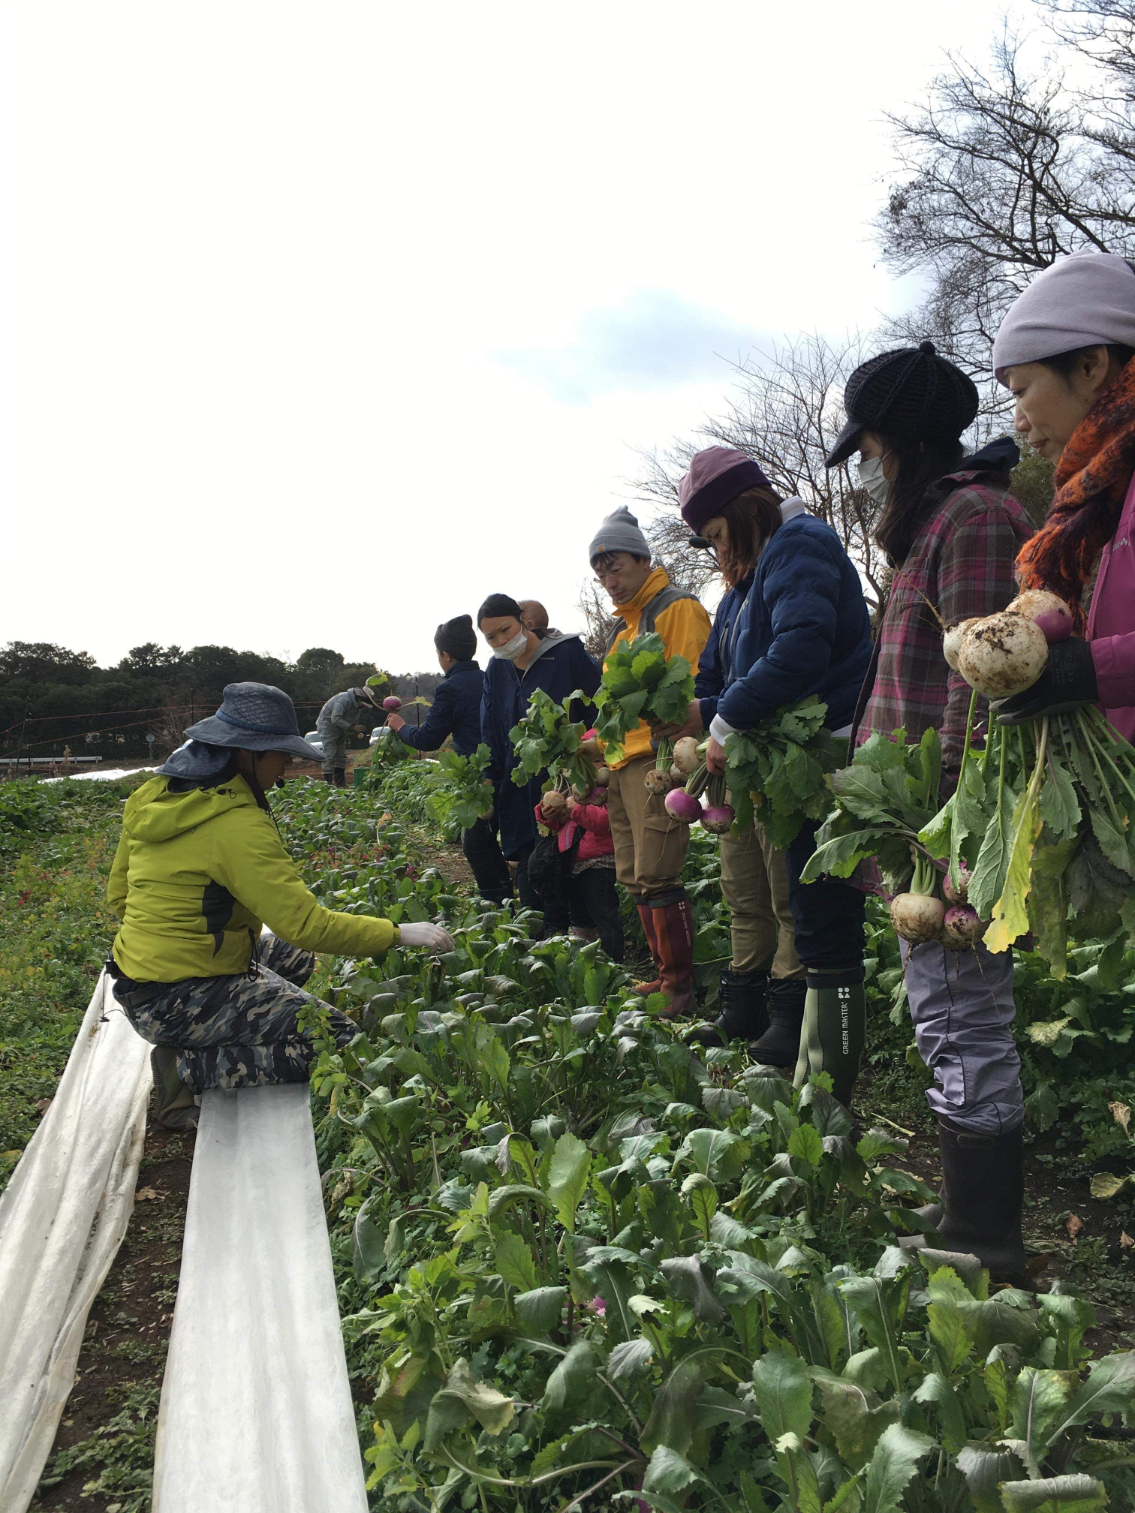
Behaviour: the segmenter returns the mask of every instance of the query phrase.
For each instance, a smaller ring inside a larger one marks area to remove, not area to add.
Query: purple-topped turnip
[[[402,705],[401,699],[397,695],[392,695],[385,698],[382,705],[383,709],[389,713],[398,711]]]
[[[674,788],[665,796],[664,807],[671,818],[688,825],[693,823],[703,816],[699,800],[681,788]]]
[[[952,905],[961,905],[966,903],[968,898],[968,889],[971,875],[968,867],[964,860],[959,860],[958,867],[958,885],[954,884],[948,871],[943,881],[942,890],[948,903]]]
[[[973,950],[985,935],[986,926],[974,909],[967,904],[959,904],[947,909],[942,922],[941,937],[942,943],[952,950],[960,951]]]
[[[704,829],[711,834],[722,835],[727,833],[732,827],[735,817],[735,812],[731,806],[725,805],[708,806],[702,811],[701,820]]]

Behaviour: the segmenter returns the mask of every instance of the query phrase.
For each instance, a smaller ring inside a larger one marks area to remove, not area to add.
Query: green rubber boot
[[[808,971],[806,975],[807,992],[799,1055],[793,1085],[802,1086],[813,1073],[823,1071],[831,1075],[834,1096],[846,1106],[850,1106],[866,1038],[866,1006],[862,967],[826,972]]]

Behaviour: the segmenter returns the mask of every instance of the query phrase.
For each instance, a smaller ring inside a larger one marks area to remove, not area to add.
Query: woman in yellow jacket
[[[641,994],[663,991],[670,1000],[662,1015],[672,1019],[696,1012],[693,977],[694,924],[691,906],[681,881],[690,828],[667,815],[662,797],[646,792],[645,775],[654,762],[650,727],[642,721],[625,739],[623,761],[612,766],[608,794],[608,810],[618,879],[634,900],[658,974],[656,979],[636,985]],[[620,642],[653,632],[661,636],[667,656],[685,656],[694,674],[710,633],[710,617],[695,596],[674,586],[664,568],[651,566],[651,549],[634,516],[623,506],[604,520],[588,551],[591,565],[599,582],[612,601],[618,619],[606,655]]]
[[[336,913],[323,908],[303,882],[281,840],[265,796],[296,756],[318,762],[320,754],[301,739],[291,699],[279,689],[253,682],[227,685],[219,711],[184,732],[190,738],[128,801],[108,889],[109,904],[122,919],[109,964],[116,996],[137,1031],[156,1047],[151,1057],[158,1094],[158,1121],[170,1128],[191,1127],[196,1121],[195,1092],[307,1080],[312,1052],[311,1034],[299,1026],[300,1014],[311,1005],[326,1010],[336,1039],[345,1045],[358,1030],[351,1019],[301,989],[314,968],[314,951],[379,956],[395,945],[453,949],[447,932],[430,924],[395,925],[387,919]]]

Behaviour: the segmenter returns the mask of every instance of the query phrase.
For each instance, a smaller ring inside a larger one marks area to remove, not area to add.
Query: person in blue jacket
[[[438,661],[445,675],[437,688],[428,714],[422,726],[410,726],[398,712],[387,715],[387,724],[404,743],[422,752],[436,751],[449,738],[457,755],[468,756],[475,752],[481,740],[481,707],[485,677],[475,659],[476,638],[471,615],[460,615],[438,626],[434,639]],[[512,896],[512,884],[492,817],[485,817],[462,832],[462,848],[482,898],[499,905]]]
[[[495,782],[502,854],[510,861],[518,861],[518,892],[523,906],[540,909],[540,900],[528,879],[526,864],[538,836],[534,809],[540,798],[544,773],[519,786],[510,778],[517,759],[508,733],[523,716],[532,695],[539,688],[560,703],[578,688],[590,699],[601,682],[601,668],[585,649],[578,634],[532,631],[523,624],[519,604],[507,594],[490,594],[478,612],[478,627],[494,654],[486,672],[481,712],[482,738],[492,753],[491,775]],[[578,703],[571,710],[572,719],[582,719],[588,706],[580,707]]]
[[[838,735],[849,731],[871,655],[870,622],[859,576],[834,530],[806,512],[803,501],[781,501],[756,463],[739,451],[716,446],[696,454],[678,490],[685,523],[713,545],[725,581],[733,589],[752,579],[719,655],[726,670],[720,695],[691,709],[690,722],[710,719],[706,761],[711,771],[725,771],[725,738],[814,693],[827,704],[826,726]],[[806,989],[795,1076],[798,1085],[816,1070],[830,1073],[836,1097],[849,1104],[866,1036],[863,951],[864,894],[847,882],[829,876],[804,886],[799,877],[814,849],[815,823],[806,824],[785,853],[796,951],[805,970]],[[730,903],[724,866],[722,890]]]

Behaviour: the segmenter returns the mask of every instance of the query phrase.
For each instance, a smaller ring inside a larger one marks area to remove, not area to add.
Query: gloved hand
[[[410,922],[399,926],[399,943],[404,946],[425,949],[435,952],[445,952],[455,950],[454,942],[450,934],[443,928],[429,923],[418,923]]]
[[[994,704],[999,724],[1012,725],[1036,719],[1046,715],[1064,712],[1098,699],[1098,687],[1090,643],[1078,637],[1049,645],[1047,663],[1039,679],[1023,692]]]

